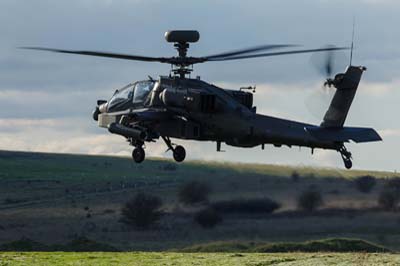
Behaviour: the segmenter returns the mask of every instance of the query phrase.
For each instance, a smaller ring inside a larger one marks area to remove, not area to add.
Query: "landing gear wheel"
[[[179,145],[175,147],[173,151],[173,156],[175,160],[175,161],[180,162],[184,161],[186,155],[186,151],[185,151],[184,147],[183,147]]]
[[[140,163],[144,161],[145,157],[145,152],[143,148],[141,147],[136,147],[132,152],[132,156],[133,160],[137,163]]]
[[[348,151],[347,150],[345,146],[343,146],[339,149],[339,153],[340,152],[346,169],[351,169],[352,167],[352,154]]]
[[[352,167],[352,161],[349,159],[344,159],[344,164],[346,169],[351,169]]]
[[[176,162],[181,162],[185,160],[186,154],[185,148],[179,145],[175,147],[174,148],[175,144],[172,143],[169,137],[165,136],[161,136],[168,148],[168,150],[166,151],[172,150],[173,152],[173,158],[174,158]]]

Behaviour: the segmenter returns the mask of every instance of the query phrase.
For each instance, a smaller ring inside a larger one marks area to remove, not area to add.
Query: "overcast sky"
[[[48,53],[15,49],[20,46],[40,46],[73,49],[101,50],[155,56],[171,56],[176,54],[171,44],[164,42],[164,32],[170,29],[195,29],[200,31],[200,41],[192,45],[189,54],[198,56],[267,43],[286,43],[303,45],[307,48],[318,48],[327,44],[350,46],[353,16],[356,20],[354,64],[365,65],[368,69],[364,76],[345,125],[375,127],[383,138],[384,142],[347,145],[353,154],[355,168],[377,169],[393,171],[400,168],[398,152],[400,145],[400,77],[400,15],[400,2],[393,0],[376,0],[330,1],[326,0],[224,1],[81,0],[60,1],[44,0],[27,1],[17,0],[1,0],[0,8],[0,149],[101,154],[130,155],[131,149],[121,136],[111,135],[104,128],[99,128],[90,116],[97,99],[108,99],[115,89],[135,80],[145,79],[149,75],[154,77],[169,74],[169,66],[160,64]],[[318,124],[321,120],[329,102],[321,90],[323,78],[310,63],[310,55],[305,54],[227,62],[215,62],[196,66],[194,75],[220,86],[232,89],[247,85],[257,85],[255,101],[259,111],[266,114]],[[187,148],[188,159],[200,159],[317,166],[322,167],[343,167],[340,155],[333,151],[318,151],[312,156],[309,149],[267,147],[263,152],[260,148],[242,149],[224,146],[225,153],[215,153],[215,144],[175,140]],[[162,143],[148,145],[146,151],[149,156],[171,157]],[[339,60],[338,71],[344,71],[349,54],[341,54],[347,59]]]

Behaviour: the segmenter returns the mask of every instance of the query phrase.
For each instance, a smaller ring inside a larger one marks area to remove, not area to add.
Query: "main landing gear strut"
[[[338,151],[341,155],[346,169],[351,169],[352,167],[352,154],[348,151],[347,150],[345,146],[343,145]]]
[[[176,162],[183,162],[186,156],[186,152],[183,146],[178,145],[174,147],[174,145],[171,141],[169,137],[163,136],[162,137],[168,148],[168,150],[172,150],[173,152],[173,157]]]
[[[186,154],[185,148],[177,144],[177,146],[172,143],[169,137],[166,137],[162,136],[162,138],[165,142],[168,147],[168,150],[172,150],[173,152],[173,157],[175,161],[180,162],[184,161]],[[143,147],[144,143],[141,141],[134,140],[130,140],[130,144],[135,147],[133,151],[132,152],[132,156],[133,160],[137,163],[140,163],[144,161],[145,157],[145,152]]]

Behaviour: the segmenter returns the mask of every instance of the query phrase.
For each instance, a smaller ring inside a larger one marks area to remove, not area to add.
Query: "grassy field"
[[[363,239],[389,248],[396,251],[400,250],[400,215],[396,212],[386,212],[377,208],[377,199],[386,178],[395,177],[396,173],[304,168],[271,165],[226,163],[191,161],[179,165],[167,160],[150,159],[140,165],[134,164],[130,158],[99,156],[32,153],[0,151],[0,245],[23,238],[27,238],[48,245],[59,245],[67,243],[81,236],[110,245],[122,251],[167,251],[217,241],[247,241],[271,243],[288,241],[295,242],[336,237],[342,237]],[[177,188],[189,180],[202,180],[212,187],[211,201],[235,198],[269,197],[279,202],[283,207],[273,214],[241,215],[228,215],[213,229],[203,229],[193,221],[193,212],[177,201]],[[141,190],[162,197],[164,215],[158,226],[146,231],[135,230],[119,222],[121,206],[131,197]],[[324,195],[324,207],[313,213],[305,213],[297,210],[296,199],[300,193],[311,186],[318,189]],[[370,194],[360,193],[354,186],[353,178],[367,174],[377,177],[377,185]],[[291,177],[295,170],[301,176],[297,181]]]
[[[221,266],[256,266],[279,265],[307,265],[311,266],[318,265],[400,265],[400,255],[393,254],[355,253],[279,253],[270,254],[250,253],[194,253],[134,252],[110,253],[93,252],[89,253],[64,253],[60,252],[50,253],[21,253],[11,252],[9,253],[0,253],[0,266],[11,265],[39,265],[44,266],[49,265],[53,266],[60,265],[89,265],[104,266],[108,265],[139,266],[146,266],[169,265],[179,266],[202,265],[212,266],[216,265]]]

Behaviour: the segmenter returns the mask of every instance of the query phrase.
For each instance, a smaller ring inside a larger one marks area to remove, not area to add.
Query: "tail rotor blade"
[[[313,66],[317,69],[320,74],[324,76],[324,78],[331,78],[334,73],[340,71],[340,70],[345,68],[347,60],[345,55],[343,51],[340,51],[331,49],[323,53],[314,53],[311,57],[311,62]],[[335,46],[331,45],[324,47],[328,49],[331,48],[335,48]]]
[[[334,95],[336,89],[332,87],[327,87],[323,86],[320,88],[315,90],[307,96],[304,102],[306,106],[307,109],[312,116],[317,119],[322,120],[323,117],[328,108],[331,101]]]

